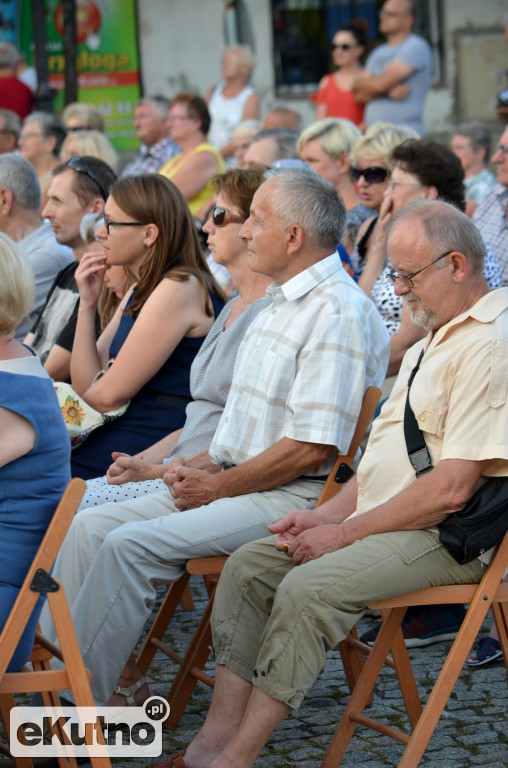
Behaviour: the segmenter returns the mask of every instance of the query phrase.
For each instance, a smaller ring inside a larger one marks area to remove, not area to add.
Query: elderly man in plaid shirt
[[[121,175],[139,175],[145,173],[155,173],[174,156],[180,152],[179,146],[169,135],[168,115],[169,111],[169,101],[161,96],[142,98],[136,105],[134,123],[137,138],[143,143],[131,162],[125,167]]]
[[[267,526],[292,509],[313,509],[337,452],[347,451],[367,386],[381,384],[387,367],[389,343],[387,331],[374,305],[346,273],[335,249],[344,231],[345,209],[331,184],[307,170],[272,170],[254,197],[250,214],[239,235],[248,240],[251,269],[270,276],[273,301],[252,323],[239,348],[230,393],[209,453],[192,459],[173,460],[164,479],[171,491],[91,509],[77,515],[62,549],[58,576],[65,582],[82,582],[77,595],[71,593],[73,619],[86,666],[93,671],[92,687],[97,705],[144,701],[150,694],[130,655],[152,610],[156,584],[176,581],[184,571],[187,559],[231,553],[244,544],[267,534]],[[118,520],[132,520],[118,527]]]
[[[497,165],[496,183],[480,201],[478,206],[473,215],[473,220],[480,231],[485,242],[501,265],[503,273],[503,285],[508,285],[508,126],[504,131],[497,146],[491,161]]]

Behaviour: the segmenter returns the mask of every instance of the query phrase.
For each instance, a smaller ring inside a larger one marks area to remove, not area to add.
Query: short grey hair
[[[485,149],[485,158],[488,159],[491,148],[491,133],[489,127],[484,123],[480,121],[471,121],[469,122],[463,123],[455,129],[454,134],[464,136],[469,140],[472,147],[475,151],[482,148]]]
[[[18,61],[19,55],[17,48],[11,43],[5,42],[0,42],[0,69],[14,69]]]
[[[19,205],[24,209],[32,211],[39,210],[41,203],[41,195],[40,184],[36,173],[31,163],[21,156],[15,153],[0,154],[0,188],[8,188]]]
[[[13,134],[18,140],[21,130],[21,122],[20,118],[16,113],[11,110],[3,108],[0,108],[0,115],[3,119],[3,123],[2,132]]]
[[[137,105],[140,105],[148,103],[152,105],[155,111],[160,118],[166,117],[169,111],[170,103],[169,99],[163,96],[159,95],[150,96],[144,97],[138,100]]]
[[[297,130],[286,128],[274,128],[272,129],[264,129],[255,134],[251,140],[251,144],[266,139],[271,139],[275,142],[276,148],[276,159],[294,158],[298,158],[298,153],[296,147],[299,134]]]
[[[275,178],[278,183],[277,192],[271,201],[271,207],[283,228],[297,224],[301,226],[308,240],[317,248],[331,253],[336,250],[345,233],[346,210],[333,185],[312,171],[305,169],[270,169],[265,174],[265,180]]]
[[[481,233],[469,217],[453,205],[442,200],[416,200],[405,206],[393,217],[388,229],[388,235],[400,223],[410,219],[417,219],[421,221],[426,236],[436,249],[436,256],[447,251],[459,251],[465,256],[473,274],[482,274],[486,253],[486,248]],[[436,268],[443,268],[446,262],[443,260],[436,262]]]
[[[52,153],[57,157],[59,157],[62,145],[66,135],[66,129],[63,120],[58,116],[45,112],[37,111],[29,114],[25,119],[23,123],[24,126],[33,123],[39,126],[42,136],[46,139],[51,137],[55,138],[55,146]]]

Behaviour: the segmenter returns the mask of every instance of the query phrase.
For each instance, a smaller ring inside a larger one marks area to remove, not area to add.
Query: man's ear
[[[0,210],[3,215],[7,215],[11,212],[13,205],[13,195],[11,190],[7,187],[0,188]]]
[[[88,212],[95,213],[102,213],[104,210],[105,206],[105,202],[102,197],[96,197],[91,204],[91,210]]]
[[[291,226],[286,230],[287,246],[287,250],[288,254],[297,252],[303,245],[305,237],[304,231],[300,225],[296,224]]]
[[[455,283],[459,284],[462,283],[469,270],[468,262],[465,255],[459,251],[453,251],[449,256],[450,264],[451,262],[453,268],[452,277]]]

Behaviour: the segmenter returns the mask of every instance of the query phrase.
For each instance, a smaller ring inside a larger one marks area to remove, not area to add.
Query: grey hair
[[[270,169],[265,174],[265,179],[277,178],[277,192],[271,200],[271,207],[283,229],[296,224],[301,226],[309,242],[320,250],[330,253],[335,251],[344,235],[346,220],[346,209],[332,184],[310,170],[300,169]]]
[[[63,120],[58,116],[45,112],[37,111],[29,114],[25,119],[23,125],[34,123],[38,125],[42,135],[46,139],[51,137],[55,138],[55,146],[52,153],[57,157],[59,156],[63,142],[66,136],[66,129]]]
[[[14,69],[18,61],[19,54],[17,49],[12,43],[4,42],[0,42],[0,69]]]
[[[6,133],[10,133],[14,135],[18,140],[21,130],[21,122],[20,118],[16,113],[11,110],[3,108],[0,108],[0,117],[3,117],[3,126],[2,131]]]
[[[297,130],[286,128],[275,128],[271,129],[264,129],[255,134],[252,138],[251,144],[269,138],[275,142],[276,148],[277,159],[294,158],[298,158],[298,154],[296,149],[296,145],[299,134]]]
[[[454,134],[464,136],[469,140],[471,145],[474,150],[485,149],[485,158],[488,159],[491,147],[491,135],[489,127],[484,123],[480,121],[472,121],[463,123],[455,129]]]
[[[152,104],[155,111],[160,118],[166,117],[169,111],[170,101],[166,97],[159,95],[154,95],[141,98],[137,103],[137,105],[140,105],[148,103]]]
[[[31,163],[21,156],[15,153],[5,153],[0,155],[0,188],[6,188],[10,190],[14,198],[20,206],[24,209],[32,211],[39,209],[41,204],[41,195],[40,184],[36,173]]]
[[[389,225],[388,234],[400,223],[410,219],[417,219],[421,221],[426,236],[435,248],[437,255],[451,251],[458,251],[465,256],[473,274],[481,274],[486,256],[486,248],[480,232],[472,220],[455,206],[442,200],[416,200],[408,204],[395,215]],[[442,260],[435,263],[436,268],[443,268],[447,262]]]

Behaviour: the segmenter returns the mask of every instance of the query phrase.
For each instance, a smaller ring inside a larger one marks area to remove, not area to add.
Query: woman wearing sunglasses
[[[83,509],[109,502],[118,502],[167,489],[161,478],[169,468],[167,462],[175,456],[186,458],[208,449],[223,410],[230,387],[238,347],[248,327],[256,315],[273,300],[264,293],[271,279],[257,273],[253,273],[248,266],[247,242],[239,237],[239,233],[249,214],[250,205],[255,192],[263,181],[263,171],[233,169],[214,178],[213,183],[217,196],[217,203],[204,226],[208,239],[208,246],[215,261],[226,268],[231,275],[239,295],[227,303],[213,326],[195,358],[191,368],[190,385],[193,402],[187,407],[185,425],[181,433],[168,434],[166,438],[137,456],[113,452],[114,463],[110,467],[106,477],[99,477],[88,481],[88,488],[79,509]],[[124,450],[119,442],[117,451]]]
[[[111,460],[111,452],[120,448],[127,453],[137,453],[169,432],[182,427],[185,420],[185,408],[191,398],[189,386],[190,366],[223,303],[223,295],[211,276],[202,255],[192,217],[182,195],[172,183],[157,174],[124,177],[112,186],[105,207],[104,223],[96,234],[103,242],[103,250],[84,254],[75,275],[81,297],[71,362],[71,378],[73,387],[88,404],[104,414],[131,402],[123,415],[92,433],[72,454],[72,474],[87,479],[104,473]],[[134,283],[100,337],[95,342],[94,319],[107,268],[122,265]],[[107,368],[109,360],[115,361],[99,379],[97,373]]]
[[[364,115],[364,104],[357,102],[353,95],[352,90],[355,81],[366,73],[360,61],[365,51],[368,28],[366,23],[361,19],[351,21],[336,32],[333,37],[331,45],[332,59],[337,71],[322,78],[315,100],[317,105],[316,118],[320,120],[326,117],[340,117],[349,119],[358,126],[362,127]]]
[[[372,212],[372,216],[362,224],[358,232],[352,257],[353,264],[359,279],[359,284],[369,294],[371,286],[364,287],[365,279],[362,274],[368,262],[369,249],[373,247],[376,237],[376,231],[377,215],[381,207],[385,190],[387,189],[393,164],[391,157],[392,149],[408,138],[418,138],[418,134],[411,129],[393,125],[389,123],[378,122],[372,125],[354,146],[351,155],[351,172],[353,181],[356,185],[360,202]]]

